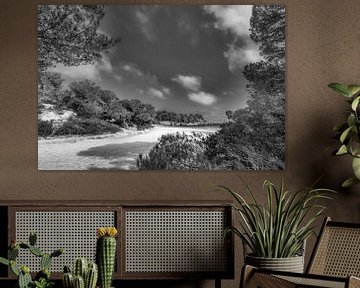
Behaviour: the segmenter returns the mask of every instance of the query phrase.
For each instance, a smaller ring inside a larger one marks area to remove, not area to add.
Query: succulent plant
[[[116,227],[102,227],[97,229],[97,234],[98,236],[96,250],[96,259],[99,270],[99,284],[100,288],[110,288],[111,286],[112,276],[114,269],[116,254],[116,245],[117,247],[116,237],[118,233]]]
[[[50,272],[49,270],[53,257],[57,257],[64,253],[63,249],[58,249],[51,253],[52,254],[45,253],[38,247],[36,246],[37,238],[36,233],[30,233],[29,240],[29,244],[23,242],[17,243],[13,241],[10,246],[8,253],[8,259],[0,257],[0,263],[5,265],[10,266],[11,271],[18,277],[18,284],[19,288],[30,288],[28,287],[44,288],[51,287],[52,283],[50,280]],[[27,250],[34,255],[41,258],[41,262],[40,263],[41,269],[35,276],[35,280],[33,281],[30,274],[30,270],[28,266],[19,266],[16,262],[20,249]]]
[[[97,283],[98,275],[98,269],[97,264],[92,262],[88,263],[87,259],[83,258],[77,258],[74,264],[74,271],[72,274],[70,267],[66,266],[64,267],[63,280],[63,288],[95,288]]]

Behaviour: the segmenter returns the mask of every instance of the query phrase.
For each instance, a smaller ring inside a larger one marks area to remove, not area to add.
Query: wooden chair
[[[333,222],[330,218],[326,218],[323,225],[305,274],[286,272],[282,272],[260,269],[247,265],[243,268],[240,287],[245,288],[251,288],[296,287],[319,287],[342,288],[351,288],[360,287],[360,248],[360,223],[351,223]]]

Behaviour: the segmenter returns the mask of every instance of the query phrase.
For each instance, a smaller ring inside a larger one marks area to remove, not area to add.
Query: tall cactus
[[[114,269],[116,254],[116,237],[118,232],[115,227],[102,227],[97,229],[97,234],[99,238],[97,240],[96,255],[96,259],[99,271],[99,283],[100,288],[110,288],[111,286],[112,276]]]

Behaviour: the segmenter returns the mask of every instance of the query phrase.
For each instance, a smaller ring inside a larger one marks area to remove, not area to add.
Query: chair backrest
[[[324,223],[313,253],[308,266],[307,273],[322,275],[337,276],[353,276],[360,277],[360,223],[351,223],[335,222],[328,218],[326,218]]]

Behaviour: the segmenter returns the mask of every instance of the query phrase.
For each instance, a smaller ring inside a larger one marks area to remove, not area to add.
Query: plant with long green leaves
[[[244,244],[248,246],[252,252],[252,256],[271,258],[286,258],[301,255],[305,241],[313,234],[317,226],[316,221],[319,217],[324,214],[326,207],[317,203],[321,200],[331,199],[335,191],[328,189],[316,189],[311,187],[302,189],[294,193],[285,190],[282,182],[280,189],[276,188],[274,184],[267,180],[263,183],[267,194],[267,201],[266,206],[260,204],[247,184],[241,179],[245,187],[246,192],[250,197],[252,201],[246,201],[244,197],[230,189],[224,186],[218,186],[223,190],[227,191],[233,196],[237,203],[232,206],[240,214],[240,228],[233,226],[226,229],[225,234],[232,232],[241,238]]]
[[[340,146],[334,151],[334,155],[344,155],[348,154],[353,157],[352,164],[353,171],[354,173],[354,177],[352,177],[343,182],[342,187],[348,187],[352,185],[360,183],[360,109],[359,105],[360,101],[360,85],[346,85],[339,83],[332,83],[327,86],[332,89],[342,96],[346,97],[347,101],[351,107],[347,114],[348,114],[346,122],[340,124],[334,127],[334,129],[340,142]]]

